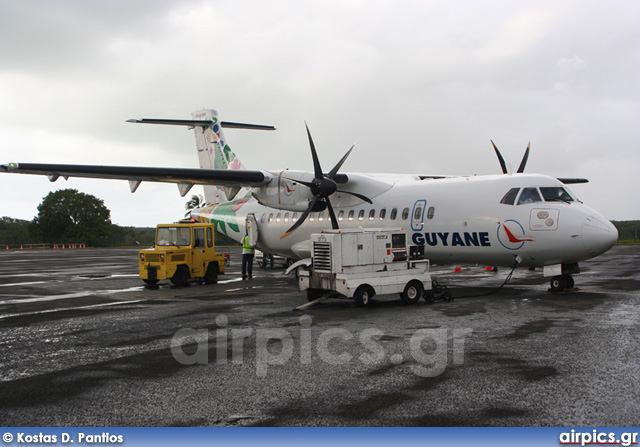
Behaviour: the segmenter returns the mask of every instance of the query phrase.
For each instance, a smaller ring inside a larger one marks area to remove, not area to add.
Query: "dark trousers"
[[[242,256],[242,277],[245,278],[248,276],[251,277],[252,275],[252,270],[254,255],[254,253],[243,253]]]

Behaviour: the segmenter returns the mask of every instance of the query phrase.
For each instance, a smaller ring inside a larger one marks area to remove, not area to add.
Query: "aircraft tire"
[[[417,280],[412,280],[407,283],[404,290],[400,295],[401,300],[406,304],[414,304],[418,302],[424,293],[424,288],[421,282]]]
[[[177,269],[174,275],[170,280],[175,286],[181,287],[188,286],[189,272],[185,266],[181,265]]]
[[[558,275],[560,276],[555,276],[551,279],[550,284],[551,290],[555,292],[558,292],[563,290],[568,287],[568,283],[565,277],[566,276],[562,276]]]
[[[566,288],[572,288],[576,285],[572,276],[567,274],[568,275],[563,275],[565,278],[567,285],[566,283]]]
[[[371,299],[375,293],[369,285],[363,284],[356,289],[354,296],[355,303],[357,307],[365,307],[371,304]]]
[[[153,285],[157,284],[159,280],[155,279],[143,279],[143,282],[148,285]]]

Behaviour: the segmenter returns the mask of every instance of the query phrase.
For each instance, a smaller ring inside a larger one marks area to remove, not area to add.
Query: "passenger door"
[[[423,199],[416,201],[413,207],[411,218],[411,227],[413,231],[423,231],[423,220],[426,206],[427,202]]]
[[[255,247],[258,241],[259,236],[258,231],[258,225],[256,219],[255,214],[251,213],[246,216],[246,225],[247,233],[249,237],[249,243]]]

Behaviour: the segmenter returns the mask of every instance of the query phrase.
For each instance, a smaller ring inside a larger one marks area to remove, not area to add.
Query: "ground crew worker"
[[[254,256],[254,247],[250,244],[248,232],[242,240],[242,279],[252,278],[252,268]]]

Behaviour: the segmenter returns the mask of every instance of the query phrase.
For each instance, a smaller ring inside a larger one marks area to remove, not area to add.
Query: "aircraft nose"
[[[585,220],[582,227],[582,238],[584,246],[588,254],[594,257],[606,252],[615,245],[618,239],[618,232],[615,226],[610,222],[603,218],[595,216],[588,216]]]

